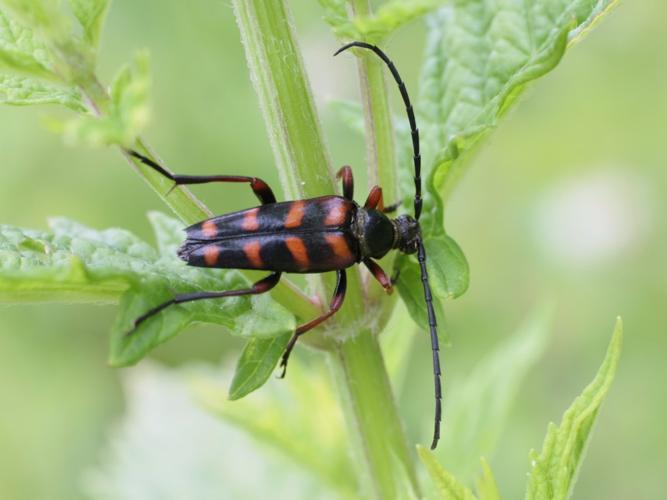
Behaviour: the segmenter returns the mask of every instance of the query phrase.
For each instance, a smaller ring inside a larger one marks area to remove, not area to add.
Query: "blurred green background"
[[[532,86],[475,158],[447,208],[448,231],[464,249],[471,266],[471,289],[460,299],[448,304],[448,323],[454,345],[445,351],[446,372],[454,379],[464,379],[472,364],[505,338],[544,299],[555,301],[555,322],[547,353],[529,375],[491,463],[505,498],[522,498],[530,447],[540,448],[548,420],[555,420],[592,377],[603,356],[617,314],[623,316],[627,333],[618,376],[602,411],[573,498],[659,498],[664,492],[667,400],[664,396],[667,343],[667,163],[664,144],[667,128],[666,4],[652,1],[623,3],[580,45],[573,49],[555,71]],[[106,367],[107,336],[115,310],[109,306],[42,304],[1,307],[0,321],[0,499],[80,499],[82,471],[96,463],[112,423],[124,413],[118,371]],[[252,172],[277,185],[277,176],[253,89],[250,84],[230,4],[211,1],[151,0],[113,3],[102,40],[100,72],[106,83],[138,47],[151,49],[153,82],[152,122],[144,136],[173,170],[184,173]],[[115,151],[67,147],[44,126],[44,118],[61,113],[54,108],[0,108],[0,223],[42,229],[48,216],[63,215],[97,228],[125,227],[152,241],[146,211],[165,208]],[[365,191],[363,141],[344,126],[325,103],[332,98],[358,99],[356,69],[351,60],[333,60],[330,55],[337,46],[314,1],[291,1],[304,54],[335,165],[353,164],[360,194]],[[171,366],[202,359],[232,365],[241,345],[210,327],[200,327],[156,350],[154,357]],[[409,427],[431,396],[430,378],[422,370],[430,354],[427,341],[416,343],[406,388],[397,400]],[[386,47],[415,95],[424,31],[418,21],[392,36]],[[255,203],[248,189],[203,188],[196,192],[220,213]]]

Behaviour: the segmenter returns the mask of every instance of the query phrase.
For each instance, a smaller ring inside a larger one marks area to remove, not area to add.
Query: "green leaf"
[[[135,142],[137,137],[149,120],[149,95],[150,83],[149,60],[147,52],[144,51],[137,53],[132,64],[123,68],[116,77],[111,87],[111,99],[100,117],[90,115],[82,116],[61,124],[59,128],[64,135],[66,141],[75,144],[82,143],[94,146],[116,144],[126,147],[132,146]]]
[[[174,336],[194,322],[202,321],[219,324],[226,327],[231,334],[246,338],[270,339],[290,334],[295,327],[294,317],[281,306],[272,301],[268,294],[246,297],[205,300],[171,307],[145,323],[129,337],[125,334],[132,328],[134,320],[152,307],[171,298],[177,293],[205,290],[222,290],[248,288],[250,284],[238,271],[195,268],[183,265],[176,256],[176,251],[183,237],[183,228],[180,222],[155,211],[149,217],[155,231],[160,255],[160,262],[167,266],[175,266],[179,277],[187,277],[193,270],[192,281],[198,281],[195,287],[176,287],[174,283],[153,285],[142,282],[139,287],[133,287],[121,298],[121,311],[117,318],[112,332],[111,363],[115,365],[124,365],[136,362],[154,347]]]
[[[574,401],[564,414],[558,428],[552,422],[548,428],[541,454],[532,449],[530,454],[531,466],[527,487],[526,500],[564,500],[569,498],[576,480],[577,473],[583,460],[588,441],[600,407],[614,378],[620,356],[623,332],[622,321],[618,318],[605,358],[594,379]]]
[[[420,328],[424,329],[428,328],[428,321],[427,310],[424,295],[419,264],[413,258],[403,255],[399,255],[396,259],[395,267],[401,271],[395,285],[412,319]],[[443,325],[444,319],[444,311],[440,297],[434,296],[433,304],[439,327],[438,331],[440,340],[445,342]],[[430,269],[430,263],[427,264]]]
[[[247,342],[237,363],[235,373],[229,391],[229,400],[236,400],[245,396],[262,386],[273,372],[286,347],[292,333],[287,333],[283,335],[268,339],[252,339]]]
[[[200,301],[171,307],[145,323],[130,336],[126,336],[138,316],[176,294],[204,290],[224,290],[248,287],[248,282],[239,272],[194,268],[179,262],[174,253],[160,253],[127,231],[116,229],[97,231],[65,219],[52,219],[49,232],[26,230],[0,225],[0,300],[4,302],[46,301],[73,302],[120,302],[121,308],[113,329],[110,361],[114,366],[136,362],[152,348],[175,335],[193,322],[204,321],[222,325],[231,333],[244,337],[270,338],[292,332],[295,319],[286,310],[274,303],[268,295],[246,298]],[[175,229],[178,223],[160,220],[161,231],[166,234],[168,228]],[[165,241],[168,235],[159,233],[158,240]],[[161,217],[152,215],[154,221]],[[169,250],[163,244],[162,251]]]
[[[432,290],[437,296],[446,299],[452,299],[461,295],[467,290],[469,281],[469,267],[466,258],[457,243],[449,236],[443,234],[425,239],[424,244],[428,257],[427,264]]]
[[[479,461],[482,456],[489,456],[494,451],[496,443],[504,428],[508,415],[522,382],[529,370],[538,360],[545,349],[551,316],[551,307],[542,306],[529,316],[516,333],[504,342],[472,369],[471,373],[465,376],[465,380],[452,384],[444,418],[448,422],[439,452],[444,464],[464,481],[471,482],[477,474]]]
[[[354,25],[362,40],[366,40],[377,44],[394,31],[403,25],[420,17],[440,7],[448,1],[446,0],[394,0],[380,6],[374,14],[370,16],[362,16],[356,17],[353,21]]]
[[[349,18],[347,10],[347,0],[319,0],[320,5],[323,7],[324,11],[323,19],[332,27],[333,32],[340,38],[357,39],[359,38],[359,34]]]
[[[324,8],[324,19],[332,28],[337,37],[352,40],[362,40],[377,44],[401,26],[423,15],[436,9],[444,4],[447,0],[394,0],[380,6],[373,15],[357,15],[349,18],[345,0],[319,0],[320,5]]]
[[[481,457],[482,474],[477,483],[477,492],[480,500],[500,500],[500,496],[494,476],[486,459]]]
[[[427,267],[431,289],[434,297],[434,303],[437,318],[444,319],[444,314],[441,302],[445,300],[456,298],[466,291],[469,281],[469,269],[467,261],[460,248],[452,238],[440,231],[437,235],[425,236],[424,243],[427,256]],[[395,267],[401,271],[396,286],[414,321],[423,328],[428,324],[419,264],[414,256],[400,255],[396,259]]]
[[[428,32],[427,53],[421,79],[420,124],[425,149],[423,156],[429,159],[434,158],[430,179],[437,188],[448,190],[459,175],[466,152],[472,148],[491,130],[528,83],[552,70],[560,61],[570,40],[580,37],[595,20],[610,10],[615,0],[535,0],[527,3],[523,0],[509,0],[502,2],[491,2],[487,0],[471,0],[464,2],[455,2],[428,17]]]
[[[67,36],[69,29],[69,25],[68,20],[60,8],[60,0],[0,0],[0,1],[21,23],[30,28],[39,32],[48,38],[62,42]]]
[[[52,80],[57,78],[52,71],[46,47],[39,39],[32,30],[18,23],[0,10],[0,68],[4,68],[22,73]]]
[[[462,484],[438,462],[434,454],[430,451],[420,445],[417,445],[418,454],[422,462],[426,467],[429,474],[436,487],[438,498],[445,500],[475,500],[475,496],[466,486]]]
[[[155,234],[157,250],[162,256],[171,257],[178,262],[177,251],[185,236],[184,226],[180,220],[168,216],[160,212],[152,211],[148,213],[148,218]]]
[[[84,39],[91,47],[95,48],[99,45],[99,40],[102,27],[109,5],[109,0],[69,0],[70,5],[74,14],[82,27],[84,35]]]
[[[60,104],[78,112],[84,112],[86,109],[79,91],[73,88],[67,88],[44,82],[27,77],[0,75],[0,103],[4,104],[19,105],[50,104]]]

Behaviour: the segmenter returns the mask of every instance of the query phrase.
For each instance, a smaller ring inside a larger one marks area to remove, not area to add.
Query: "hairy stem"
[[[396,166],[393,127],[386,89],[385,74],[386,69],[384,63],[371,53],[361,50],[357,50],[359,56],[358,63],[358,68],[365,121],[367,146],[367,169],[369,186],[376,185],[382,186],[385,200],[389,205],[397,200]],[[372,11],[368,0],[350,0],[353,14],[359,16],[369,16]]]
[[[385,64],[369,51],[361,49],[356,49],[358,69],[366,133],[367,147],[367,173],[369,186],[378,185],[382,187],[385,204],[389,205],[399,201],[398,195],[394,135],[391,111],[389,106],[385,76],[386,70]],[[372,281],[367,288],[367,294],[372,302],[382,301],[384,313],[388,313],[394,306],[396,296],[385,297],[383,289],[374,285]],[[350,0],[351,10],[355,16],[370,16],[372,12],[369,0]],[[394,254],[390,253],[381,263],[384,268],[389,269],[393,266]],[[387,318],[390,314],[384,314],[382,318]]]

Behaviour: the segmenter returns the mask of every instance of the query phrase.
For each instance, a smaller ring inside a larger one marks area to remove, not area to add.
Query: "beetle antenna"
[[[421,214],[422,206],[421,165],[419,131],[417,127],[413,108],[410,101],[406,87],[396,68],[393,63],[383,51],[376,46],[363,42],[356,41],[346,44],[335,52],[334,56],[352,47],[356,47],[368,49],[374,52],[377,56],[381,58],[388,67],[393,77],[399,88],[406,110],[410,126],[413,150],[415,195],[414,202],[414,216],[416,220],[419,220]]]
[[[420,236],[418,243],[418,251],[417,256],[421,272],[421,278],[427,310],[428,320],[431,340],[433,369],[435,393],[435,408],[434,431],[431,449],[435,449],[440,437],[440,426],[442,409],[441,404],[442,397],[441,390],[441,373],[439,355],[439,345],[437,331],[437,325],[426,265],[426,252]]]
[[[414,214],[415,220],[419,220],[421,213],[422,205],[421,166],[419,131],[417,127],[414,112],[404,83],[393,63],[383,51],[376,46],[363,42],[355,41],[345,45],[336,51],[334,56],[352,47],[364,48],[373,51],[388,67],[399,88],[406,110],[410,126],[413,150],[415,194],[414,203]],[[418,247],[417,256],[420,268],[428,319],[432,347],[433,369],[435,392],[435,411],[433,440],[430,449],[435,449],[440,437],[440,426],[442,410],[441,372],[439,357],[439,345],[437,333],[437,325],[426,265],[426,253],[420,234],[417,241]]]

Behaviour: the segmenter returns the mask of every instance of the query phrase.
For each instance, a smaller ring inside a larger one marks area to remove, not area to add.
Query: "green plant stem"
[[[382,187],[385,204],[390,205],[399,200],[396,166],[394,135],[392,117],[387,95],[385,75],[386,67],[375,55],[366,50],[356,48],[358,71],[360,82],[360,90],[364,112],[365,134],[367,142],[367,173],[369,186],[378,185]],[[380,287],[375,286],[372,279],[366,291],[371,301],[376,302],[382,301],[385,311],[393,309],[396,297],[384,297],[384,290]],[[350,0],[350,5],[354,15],[368,17],[373,15],[369,0]],[[390,253],[381,263],[385,269],[393,268],[394,254]],[[385,313],[384,318],[389,316]]]
[[[334,192],[335,188],[330,164],[300,53],[297,49],[293,29],[293,22],[287,5],[282,1],[234,0],[234,6],[253,84],[257,91],[285,196],[295,200]]]
[[[394,138],[392,119],[387,96],[385,76],[386,66],[377,57],[365,50],[356,50],[359,56],[358,63],[358,68],[365,121],[367,146],[367,169],[369,186],[376,185],[382,186],[385,202],[391,204],[398,200]],[[371,8],[368,0],[349,0],[355,16],[370,16]]]
[[[285,193],[289,197],[308,197],[333,192],[335,187],[312,98],[296,43],[289,11],[284,0],[234,0],[234,5],[253,83],[258,94]],[[365,463],[365,478],[369,479],[367,489],[379,498],[393,498],[397,491],[397,478],[408,476],[410,482],[416,490],[416,482],[409,451],[393,399],[381,353],[375,337],[368,331],[361,331],[366,305],[357,270],[352,268],[348,272],[348,285],[345,305],[327,325],[335,324],[345,338],[334,351],[331,358],[334,362],[337,381],[346,402],[347,419],[361,449],[358,454]]]
[[[334,370],[342,393],[347,421],[354,434],[354,438],[360,441],[372,483],[373,493],[376,498],[387,499],[407,496],[419,497],[419,489],[409,447],[396,408],[383,357],[376,336],[366,330],[340,345],[334,356]],[[408,495],[406,488],[412,489]]]

